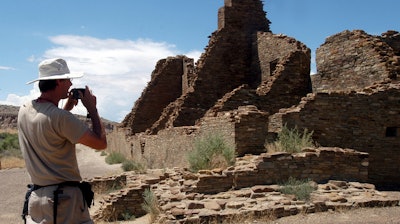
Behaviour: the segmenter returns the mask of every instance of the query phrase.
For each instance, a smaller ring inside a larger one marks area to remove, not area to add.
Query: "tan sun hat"
[[[85,74],[81,73],[70,73],[70,71],[65,60],[64,60],[60,58],[52,58],[54,59],[49,59],[42,61],[39,65],[39,78],[26,83],[26,84],[30,84],[36,82],[36,81],[45,80],[65,79],[78,78],[82,77]]]

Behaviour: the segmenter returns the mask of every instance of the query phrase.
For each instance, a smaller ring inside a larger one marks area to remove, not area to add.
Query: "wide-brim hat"
[[[51,59],[48,59],[41,62],[38,67],[39,67],[39,78],[26,83],[26,84],[30,84],[41,80],[47,80],[66,79],[79,78],[83,76],[85,74],[81,73],[71,73],[66,62],[63,59],[59,58],[55,58]]]

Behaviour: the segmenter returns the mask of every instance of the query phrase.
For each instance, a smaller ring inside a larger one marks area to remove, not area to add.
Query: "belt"
[[[52,186],[56,186],[60,187],[67,186],[78,187],[80,182],[74,181],[65,181],[67,182],[63,182],[56,184],[46,185],[44,186],[33,184],[33,191],[36,190],[37,190],[41,188]]]

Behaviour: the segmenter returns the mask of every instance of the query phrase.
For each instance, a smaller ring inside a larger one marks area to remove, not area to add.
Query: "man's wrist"
[[[97,114],[98,113],[97,108],[89,110],[88,109],[88,113],[92,115]]]

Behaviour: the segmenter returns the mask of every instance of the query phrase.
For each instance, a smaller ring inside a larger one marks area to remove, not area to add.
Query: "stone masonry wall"
[[[396,38],[392,35],[385,35],[386,42],[380,37],[370,35],[361,30],[349,31],[347,30],[327,38],[324,44],[319,47],[316,52],[317,75],[313,75],[313,86],[314,92],[327,91],[352,90],[361,89],[372,84],[390,79],[396,79],[397,75],[400,71],[400,57],[396,55],[397,50],[390,46],[396,46],[395,42]]]
[[[212,34],[205,52],[201,56],[197,63],[196,71],[197,75],[193,85],[193,91],[189,91],[167,107],[159,119],[151,128],[150,133],[155,134],[160,130],[171,127],[194,125],[196,121],[202,117],[208,109],[214,105],[219,98],[243,84],[255,85],[257,78],[261,74],[252,72],[253,49],[252,44],[255,40],[257,31],[269,32],[269,22],[265,16],[263,9],[262,1],[256,0],[231,0],[226,2],[225,6],[219,10],[219,29]]]
[[[219,115],[214,117],[215,116],[205,117],[199,124],[201,133],[212,133],[214,134],[218,133],[222,135],[227,143],[232,145],[236,150],[237,156],[243,156],[246,154],[259,154],[265,151],[264,149],[265,139],[268,131],[267,126],[268,113],[260,111],[254,106],[241,106],[236,110],[223,112]]]
[[[141,205],[144,203],[143,193],[150,187],[147,185],[142,185],[140,186],[130,186],[114,193],[110,193],[107,199],[101,202],[102,204],[100,209],[92,216],[93,220],[97,222],[102,221],[111,222],[119,220],[124,220],[127,218],[126,215],[134,215],[135,217],[139,217],[145,215],[146,213]]]
[[[292,154],[286,153],[269,153],[263,154],[251,163],[245,166],[238,161],[238,165],[232,169],[228,169],[224,171],[219,175],[204,174],[199,176],[194,191],[200,193],[214,193],[223,192],[233,188],[237,189],[254,186],[275,184],[284,182],[290,177],[297,179],[309,179],[319,183],[323,183],[329,180],[335,180],[358,181],[365,182],[368,178],[368,154],[359,152],[353,150],[336,148],[319,148],[315,149],[309,149],[304,152]],[[245,157],[242,161],[248,161]]]
[[[113,148],[113,151],[120,152],[128,158],[140,163],[151,169],[155,168],[178,167],[188,167],[187,155],[189,151],[193,149],[193,143],[198,134],[198,127],[194,126],[190,127],[178,127],[162,130],[156,135],[136,134],[127,138],[123,128],[116,129],[115,131],[108,136],[109,148]]]
[[[257,49],[262,79],[261,83],[256,90],[248,85],[243,85],[226,94],[207,112],[206,116],[215,116],[218,112],[237,109],[239,106],[250,105],[254,105],[258,108],[270,114],[276,113],[279,109],[283,108],[290,107],[299,103],[301,98],[312,91],[310,75],[310,50],[303,44],[297,41],[292,38],[280,35],[274,35],[270,33],[263,33],[259,32],[258,35]],[[278,51],[278,46],[282,47],[282,51]]]
[[[381,39],[391,47],[394,51],[397,56],[400,56],[400,34],[398,31],[390,30],[381,35]]]
[[[279,64],[286,61],[280,61],[280,59],[288,57],[291,53],[296,52],[302,52],[306,56],[304,61],[300,65],[293,68],[297,70],[290,71],[294,74],[307,75],[309,76],[310,72],[310,66],[311,50],[306,46],[293,38],[280,34],[273,34],[269,32],[259,32],[257,35],[257,48],[260,70],[261,68],[262,80],[263,82],[267,80],[274,75],[275,70],[280,66],[285,66],[283,65]],[[305,88],[306,84],[301,87]],[[293,79],[297,79],[297,77],[293,77]]]
[[[188,167],[187,155],[193,148],[193,144],[196,139],[209,134],[220,134],[224,139],[227,144],[233,146],[237,151],[239,156],[251,153],[258,154],[263,153],[265,140],[268,131],[267,124],[268,114],[258,110],[253,106],[241,107],[238,110],[226,112],[220,116],[204,118],[198,125],[194,126],[176,127],[160,130],[157,135],[153,135],[137,134],[126,138],[125,129],[121,128],[115,130],[108,135],[109,146],[127,157],[139,162],[150,168],[181,167]]]
[[[176,57],[171,57],[158,61],[156,67],[151,76],[151,80],[148,84],[146,88],[142,93],[141,97],[136,101],[131,113],[126,116],[122,123],[123,126],[131,129],[132,134],[146,131],[161,115],[164,108],[170,103],[177,99],[181,95],[183,90],[188,88],[188,84],[183,85],[182,77],[185,77],[185,81],[189,82],[191,78],[190,75],[184,73],[184,69],[187,72],[192,70],[187,69],[187,63],[194,63],[184,56],[178,56]]]
[[[285,124],[292,128],[296,126],[301,129],[306,128],[313,131],[313,137],[321,146],[333,146],[350,148],[370,153],[369,179],[372,183],[394,185],[400,183],[400,166],[398,162],[400,158],[398,151],[400,147],[400,83],[387,83],[377,85],[367,89],[362,92],[353,92],[349,93],[339,92],[311,94],[302,101],[299,106],[291,109],[283,110],[271,117],[269,130],[273,131],[274,127],[280,127]]]

